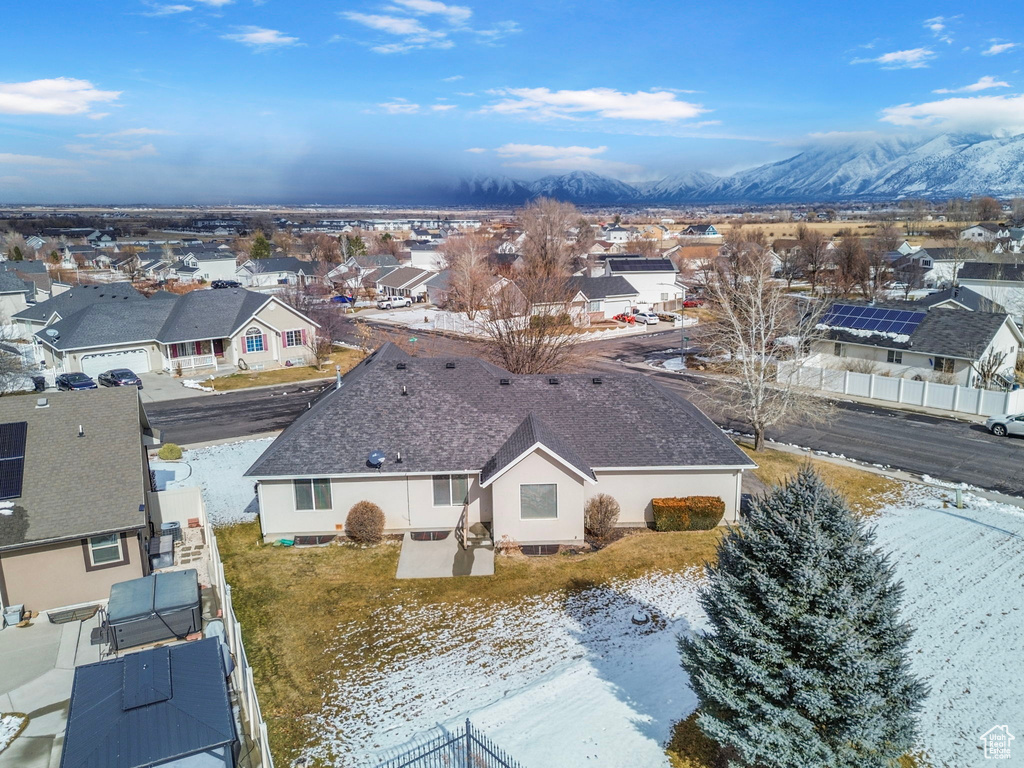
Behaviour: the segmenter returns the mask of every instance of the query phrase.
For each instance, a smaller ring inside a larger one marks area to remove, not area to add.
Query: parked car
[[[1024,435],[1024,414],[1003,414],[990,417],[984,423],[985,427],[993,434],[997,436],[1018,435]]]
[[[129,369],[111,369],[100,374],[96,377],[99,385],[107,387],[122,386],[135,386],[139,389],[143,389],[143,384],[141,380],[134,372]]]
[[[657,314],[648,310],[637,310],[633,312],[637,323],[648,325],[659,324],[659,318]]]
[[[348,304],[354,304],[355,301],[354,297],[342,295],[331,297],[330,301],[333,303]]]
[[[230,280],[215,280],[211,282],[211,288],[215,289],[234,288],[238,288],[242,287],[240,281]]]
[[[85,374],[77,372],[75,373],[64,373],[56,376],[56,385],[58,390],[69,391],[99,388],[94,380]]]
[[[377,309],[392,309],[398,307],[410,307],[412,303],[411,297],[386,297],[377,300]]]
[[[683,308],[695,308],[703,306],[705,304],[705,300],[701,298],[692,298],[686,299],[683,303]]]

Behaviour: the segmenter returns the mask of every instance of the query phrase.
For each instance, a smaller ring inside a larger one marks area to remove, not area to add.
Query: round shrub
[[[173,443],[164,443],[158,451],[158,457],[162,460],[168,461],[181,459],[183,454],[180,446]]]
[[[600,540],[607,538],[617,524],[620,512],[620,504],[611,496],[604,493],[599,493],[589,499],[586,504],[584,512],[584,523],[586,533]]]
[[[358,502],[349,510],[345,524],[345,531],[349,538],[360,543],[375,544],[382,541],[385,522],[385,515],[379,506],[371,502],[363,500]]]

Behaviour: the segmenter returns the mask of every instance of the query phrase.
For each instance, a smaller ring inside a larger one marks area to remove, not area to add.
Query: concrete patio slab
[[[29,627],[8,627],[0,632],[0,655],[4,660],[4,674],[0,676],[0,693],[10,693],[55,667],[62,636],[62,626],[52,625],[45,619],[36,618]]]
[[[440,578],[456,576],[485,576],[494,574],[494,556],[493,545],[489,540],[485,543],[471,542],[466,551],[460,548],[453,531],[444,539],[437,541],[413,541],[411,534],[407,532],[404,537],[396,574],[397,579],[432,578]]]

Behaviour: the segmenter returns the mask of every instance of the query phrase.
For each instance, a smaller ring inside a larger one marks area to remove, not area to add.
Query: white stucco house
[[[601,375],[515,375],[479,359],[412,357],[387,343],[344,377],[337,389],[320,400],[283,432],[245,474],[257,482],[261,530],[265,541],[343,534],[348,510],[361,499],[378,504],[386,515],[386,531],[447,531],[480,523],[496,542],[504,537],[521,544],[578,544],[584,541],[584,505],[596,493],[607,493],[619,501],[621,526],[645,526],[653,520],[651,498],[699,495],[723,498],[727,522],[736,520],[740,503],[742,472],[755,466],[732,441],[692,404],[646,376],[631,374]],[[637,436],[642,435],[642,450],[635,450]]]
[[[623,258],[608,257],[605,262],[605,276],[622,276],[636,289],[638,296],[636,303],[656,308],[663,303],[685,298],[685,287],[680,283],[678,270],[671,259]]]

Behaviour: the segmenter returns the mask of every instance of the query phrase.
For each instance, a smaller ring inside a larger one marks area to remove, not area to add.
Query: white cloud
[[[486,153],[488,150],[484,148],[476,147],[468,148],[463,151],[470,153],[479,154]]]
[[[450,48],[454,45],[445,31],[427,29],[418,19],[386,15],[345,12],[341,15],[349,20],[378,31],[383,32],[402,38],[401,42],[383,43],[371,46],[371,50],[381,54],[403,53],[428,47],[441,49]]]
[[[222,35],[223,39],[238,42],[258,50],[292,46],[300,43],[297,37],[288,36],[277,30],[269,29],[256,26],[243,26],[238,28],[240,32]]]
[[[128,137],[151,135],[166,135],[171,133],[170,131],[140,127],[141,128],[132,128],[114,132],[104,133],[77,134],[79,138],[99,138],[114,139]]]
[[[377,106],[383,109],[389,114],[413,114],[418,112],[420,108],[419,104],[407,102],[405,99],[397,98],[389,102],[379,103]]]
[[[67,160],[32,155],[28,155],[5,153],[0,153],[0,163],[27,166],[62,166],[67,164]]]
[[[933,93],[940,94],[946,94],[972,92],[976,92],[993,88],[1010,87],[1010,84],[1004,81],[998,81],[992,76],[983,76],[975,83],[958,88],[948,89],[946,88],[933,90]]]
[[[435,104],[430,107],[431,111],[442,112],[451,110],[456,108],[456,105],[448,104]]]
[[[70,152],[111,160],[131,160],[158,155],[157,150],[152,144],[148,144],[133,148],[104,148],[80,144],[70,144],[65,147]]]
[[[506,167],[525,168],[541,170],[588,170],[597,172],[621,175],[635,175],[643,169],[639,166],[606,160],[598,156],[608,151],[606,146],[594,147],[576,146],[556,147],[558,146],[507,143],[494,150],[497,155],[508,160],[502,164]]]
[[[88,113],[94,103],[114,102],[121,96],[121,91],[106,91],[97,89],[90,81],[78,79],[61,77],[18,83],[0,83],[0,114],[35,114],[68,115]]]
[[[453,24],[464,24],[472,15],[472,10],[464,6],[450,5],[434,0],[392,0],[400,7],[394,10],[410,12],[419,15],[440,15],[446,18]]]
[[[104,112],[99,113],[91,113],[85,116],[90,119],[95,120],[99,120],[107,117],[112,113]]]
[[[877,63],[884,69],[921,68],[927,67],[936,54],[930,48],[921,47],[907,50],[890,52],[874,58],[853,59],[852,64],[870,63]]]
[[[181,4],[172,4],[146,3],[152,10],[142,14],[146,16],[155,17],[174,15],[190,12],[194,9],[192,6]]]
[[[586,90],[567,90],[553,91],[547,88],[513,88],[490,92],[505,98],[484,108],[485,112],[501,114],[522,115],[536,119],[579,119],[583,117],[653,121],[674,121],[690,119],[709,111],[700,104],[680,100],[675,93],[664,91],[638,91],[634,93],[626,93],[608,88],[594,88]]]
[[[442,82],[455,82],[464,79],[464,75],[456,75],[448,77],[442,78]]]
[[[961,14],[951,17],[937,16],[924,21],[924,27],[933,33],[934,36],[940,41],[949,44],[953,43],[953,38],[948,28],[950,23],[961,18]]]
[[[497,23],[493,28],[474,30],[474,32],[480,39],[484,43],[493,43],[511,34],[519,33],[521,29],[517,22],[511,21],[503,21]]]
[[[943,129],[973,130],[1012,135],[1024,131],[1024,94],[1019,95],[956,97],[919,104],[904,104],[884,109],[881,120],[895,125],[909,127],[939,127]]]
[[[231,4],[235,0],[194,0],[195,2],[199,2],[205,5],[217,8],[227,5]]]
[[[1017,43],[999,43],[993,40],[991,45],[987,50],[982,51],[982,55],[989,56],[997,55],[1017,47]]]

